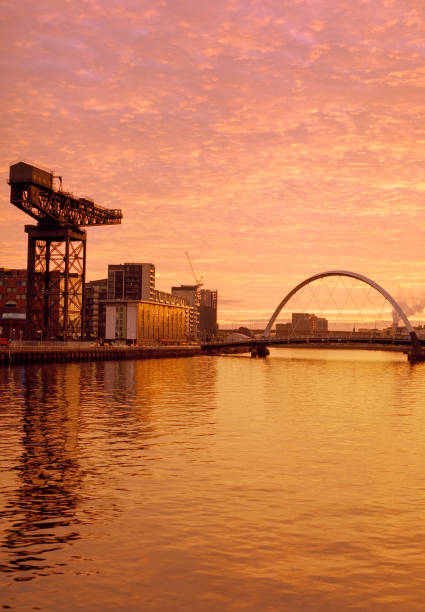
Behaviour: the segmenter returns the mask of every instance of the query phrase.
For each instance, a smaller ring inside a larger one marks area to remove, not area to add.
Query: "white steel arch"
[[[348,271],[340,270],[333,270],[314,275],[304,280],[291,290],[280,303],[274,312],[264,332],[264,338],[268,338],[272,327],[276,319],[283,308],[291,298],[303,287],[312,282],[321,278],[336,276],[343,276],[353,278],[361,281],[378,291],[392,306],[399,316],[411,336],[412,337],[416,336],[411,324],[404,312],[394,298],[381,286],[372,280],[360,274]]]

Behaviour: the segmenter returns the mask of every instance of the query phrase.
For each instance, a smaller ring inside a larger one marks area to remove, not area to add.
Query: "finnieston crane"
[[[71,193],[62,191],[62,178],[54,176],[53,171],[42,169],[26,162],[19,162],[10,166],[9,182],[11,189],[10,202],[37,221],[37,225],[26,225],[25,230],[28,236],[27,279],[27,310],[26,339],[73,339],[82,338],[84,333],[84,291],[86,267],[86,231],[81,229],[82,226],[121,224],[122,212],[118,209],[108,209],[95,204],[93,200],[86,198],[77,198]],[[60,186],[58,191],[54,186],[54,178],[59,178]]]

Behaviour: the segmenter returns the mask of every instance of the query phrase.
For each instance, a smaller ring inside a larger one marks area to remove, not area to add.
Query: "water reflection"
[[[17,581],[25,581],[61,571],[72,562],[71,552],[63,555],[63,550],[81,538],[84,527],[99,521],[107,525],[135,503],[139,492],[139,479],[152,476],[154,464],[176,452],[193,452],[202,445],[202,439],[195,443],[192,437],[193,430],[202,429],[202,435],[210,435],[215,424],[211,414],[215,407],[216,364],[213,359],[199,359],[196,369],[190,359],[174,359],[163,361],[120,361],[4,368],[0,370],[0,405],[5,406],[0,434],[0,464],[4,471],[0,486],[6,494],[6,503],[0,509],[3,524],[2,549],[7,553],[0,569]],[[206,410],[199,398],[208,398]],[[178,438],[169,443],[174,430]],[[10,452],[5,454],[9,442]]]
[[[77,450],[80,406],[79,368],[66,369],[54,367],[29,367],[25,369],[15,369],[16,376],[21,376],[23,404],[22,419],[22,455],[13,468],[19,476],[19,489],[10,497],[2,518],[13,518],[13,523],[8,529],[2,546],[10,552],[9,562],[1,569],[8,572],[18,572],[17,580],[27,580],[49,567],[48,553],[79,537],[74,514],[78,505],[81,480]]]
[[[402,356],[299,350],[295,354],[284,348],[263,361],[242,357],[201,357],[191,359],[60,365],[36,368],[0,370],[0,466],[5,468],[0,484],[8,499],[2,548],[9,557],[5,563],[7,603],[22,611],[38,606],[46,612],[98,611],[101,591],[103,611],[112,612],[121,609],[160,612],[167,610],[249,611],[268,610],[378,610],[410,612],[423,609],[425,561],[423,456],[425,447],[425,363],[412,369]],[[37,577],[27,583],[13,581]]]

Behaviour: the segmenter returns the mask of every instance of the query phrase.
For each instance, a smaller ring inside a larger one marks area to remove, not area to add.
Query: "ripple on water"
[[[275,349],[268,360],[252,360],[240,356],[18,367],[0,369],[0,444],[2,540],[1,558],[3,605],[22,610],[98,610],[100,592],[103,610],[339,610],[358,609],[410,611],[423,609],[425,548],[423,459],[425,444],[424,400],[424,366],[410,367],[399,354],[347,351]]]

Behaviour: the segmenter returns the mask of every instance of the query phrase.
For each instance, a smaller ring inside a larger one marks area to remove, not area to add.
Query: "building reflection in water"
[[[21,380],[23,399],[22,428],[22,455],[14,467],[19,476],[19,488],[7,503],[5,514],[12,522],[7,532],[3,545],[9,552],[11,558],[3,570],[20,573],[15,579],[27,580],[50,567],[47,554],[78,538],[77,523],[75,513],[79,500],[81,479],[77,454],[77,448],[80,402],[79,368],[66,369],[62,367],[34,367],[18,368],[12,370]]]

